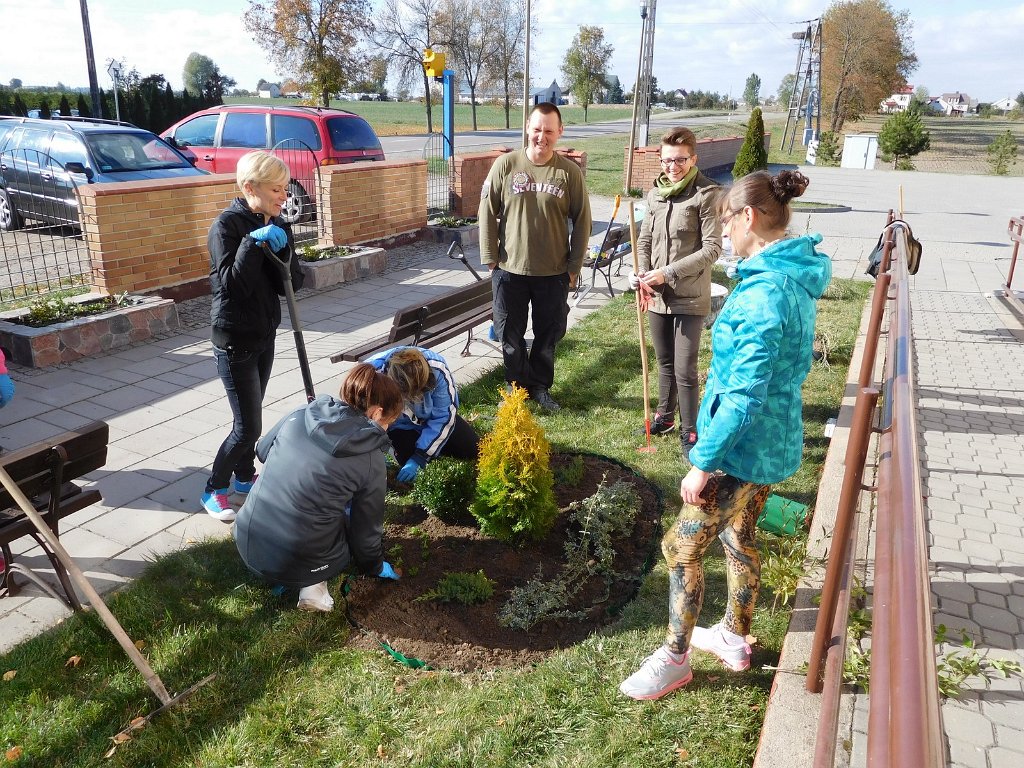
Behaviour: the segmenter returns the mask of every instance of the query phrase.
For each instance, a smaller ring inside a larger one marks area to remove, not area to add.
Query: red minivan
[[[331,108],[279,105],[224,105],[196,112],[167,129],[160,136],[173,140],[179,147],[188,148],[197,158],[196,167],[215,173],[234,173],[239,157],[255,149],[266,149],[274,152],[288,164],[292,178],[289,188],[289,197],[281,216],[293,223],[306,222],[314,216],[316,181],[319,166],[360,161],[383,161],[385,157],[379,140],[371,126],[361,117],[351,112]]]

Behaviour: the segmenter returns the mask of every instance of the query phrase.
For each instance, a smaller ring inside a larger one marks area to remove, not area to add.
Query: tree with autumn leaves
[[[896,12],[886,0],[836,0],[827,10],[822,18],[822,74],[823,106],[831,121],[830,131],[840,132],[846,120],[855,118],[868,111],[874,112],[881,100],[906,84],[907,78],[918,65],[911,36],[912,22],[907,10]]]
[[[329,106],[331,95],[341,90],[351,81],[359,78],[363,60],[356,48],[361,36],[366,31],[369,8],[368,0],[273,0],[269,2],[252,0],[244,16],[245,27],[257,43],[266,50],[280,71],[291,73],[307,85],[325,107]]]

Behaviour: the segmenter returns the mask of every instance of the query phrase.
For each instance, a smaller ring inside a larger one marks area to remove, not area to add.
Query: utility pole
[[[654,48],[656,5],[657,0],[646,0],[649,7],[643,43],[643,75],[641,79],[644,86],[641,98],[639,146],[648,146],[649,140],[652,75]]]
[[[99,118],[103,117],[94,57],[88,11],[87,0],[80,0],[80,5],[86,53],[93,116]]]
[[[522,144],[524,148],[527,146],[527,128],[530,109],[529,101],[530,89],[530,50],[531,42],[530,38],[531,22],[531,0],[526,0],[526,26],[525,45],[524,68],[523,103]]]
[[[632,173],[639,105],[640,94],[642,87],[641,77],[643,69],[648,12],[648,0],[640,0],[640,13],[642,22],[641,29],[641,43],[639,51],[637,74],[633,91],[633,104],[631,124],[624,191],[628,198],[632,185]]]

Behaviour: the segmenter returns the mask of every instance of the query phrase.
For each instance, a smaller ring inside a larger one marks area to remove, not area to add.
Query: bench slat
[[[51,474],[50,449],[61,444],[67,452],[68,459],[63,468],[63,479],[68,480],[79,478],[105,465],[110,428],[103,422],[95,422],[85,427],[64,433],[0,457],[0,463],[26,496],[32,497],[49,491]],[[0,509],[18,506],[6,488],[0,487]]]

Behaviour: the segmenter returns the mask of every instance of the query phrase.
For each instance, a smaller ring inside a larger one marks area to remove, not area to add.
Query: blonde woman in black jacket
[[[697,168],[696,136],[688,128],[677,128],[663,135],[661,146],[661,173],[647,196],[645,213],[637,243],[639,274],[630,273],[630,285],[635,290],[643,290],[651,299],[648,316],[658,364],[659,397],[657,411],[651,426],[651,434],[665,434],[676,428],[675,415],[678,407],[680,436],[685,455],[696,441],[696,420],[699,397],[697,373],[697,359],[703,322],[711,307],[711,268],[722,252],[721,226],[714,208],[717,184],[703,175]]]
[[[218,374],[224,385],[233,417],[232,430],[219,448],[200,503],[208,514],[226,523],[236,518],[228,497],[232,480],[235,493],[247,494],[255,480],[255,445],[262,431],[262,402],[273,367],[276,331],[281,321],[280,297],[286,294],[280,270],[262,250],[265,243],[279,258],[289,261],[293,289],[299,290],[304,278],[296,260],[290,226],[279,218],[286,197],[290,173],[284,162],[268,152],[256,151],[244,155],[237,164],[237,183],[243,194],[217,217],[209,233],[212,339]]]

